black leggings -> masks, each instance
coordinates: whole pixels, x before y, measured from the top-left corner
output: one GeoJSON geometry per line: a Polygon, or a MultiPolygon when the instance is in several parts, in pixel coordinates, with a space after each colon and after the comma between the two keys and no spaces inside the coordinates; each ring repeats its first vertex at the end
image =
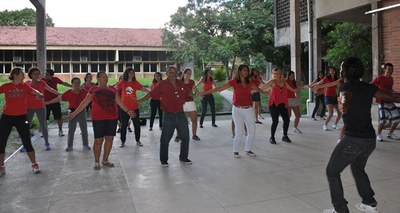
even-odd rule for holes
{"type": "MultiPolygon", "coordinates": [[[[120,136],[121,142],[125,142],[126,140],[127,129],[130,117],[128,114],[121,109],[119,111],[119,116],[121,123],[121,129],[120,136]]],[[[141,130],[140,123],[139,109],[134,110],[134,111],[136,115],[134,118],[132,118],[134,129],[135,136],[136,142],[139,142],[140,140],[140,134],[141,130]]]]}
{"type": "Polygon", "coordinates": [[[0,137],[0,154],[4,154],[7,143],[8,138],[12,130],[12,127],[15,126],[18,133],[27,152],[31,152],[34,151],[34,150],[32,146],[27,115],[16,116],[12,116],[3,114],[1,117],[0,122],[0,128],[1,132],[0,137]]]}
{"type": "Polygon", "coordinates": [[[288,114],[288,110],[283,103],[277,106],[274,104],[273,104],[269,107],[272,120],[271,131],[271,138],[275,138],[275,134],[278,124],[279,120],[279,116],[280,114],[283,120],[283,132],[284,136],[287,136],[287,133],[289,125],[290,120],[288,114]]]}
{"type": "Polygon", "coordinates": [[[206,94],[208,95],[204,95],[201,101],[202,107],[202,111],[200,119],[200,125],[203,125],[204,118],[206,114],[207,110],[207,104],[211,105],[210,106],[211,113],[212,117],[212,124],[215,124],[215,105],[214,96],[211,94],[206,94]]]}
{"type": "Polygon", "coordinates": [[[315,115],[320,105],[321,104],[322,104],[322,108],[320,116],[321,118],[324,117],[325,113],[326,107],[324,99],[324,94],[317,94],[319,95],[315,95],[315,106],[312,113],[312,118],[315,118],[315,115]]]}
{"type": "Polygon", "coordinates": [[[159,117],[159,127],[161,128],[162,126],[163,112],[161,108],[161,104],[160,100],[156,100],[152,99],[150,101],[150,114],[150,129],[151,127],[152,129],[153,125],[157,111],[158,111],[159,117]]]}

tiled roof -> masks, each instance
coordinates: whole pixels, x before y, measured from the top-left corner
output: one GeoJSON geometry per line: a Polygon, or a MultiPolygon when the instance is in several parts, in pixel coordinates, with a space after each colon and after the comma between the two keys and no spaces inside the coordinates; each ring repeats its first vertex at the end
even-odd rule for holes
{"type": "MultiPolygon", "coordinates": [[[[137,29],[115,28],[75,28],[53,27],[47,27],[46,35],[47,39],[47,46],[92,46],[125,47],[162,47],[162,29],[137,29]]],[[[0,26],[0,46],[36,46],[36,27],[21,26],[0,26]]]]}

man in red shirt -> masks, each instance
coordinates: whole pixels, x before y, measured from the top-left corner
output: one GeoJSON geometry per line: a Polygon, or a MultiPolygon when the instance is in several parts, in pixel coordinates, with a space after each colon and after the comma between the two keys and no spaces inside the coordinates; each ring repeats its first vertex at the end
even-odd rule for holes
{"type": "MultiPolygon", "coordinates": [[[[58,124],[59,130],[59,137],[64,136],[62,128],[62,123],[63,123],[62,119],[61,110],[61,106],[59,102],[47,105],[46,106],[46,112],[47,120],[49,120],[50,114],[52,111],[54,120],[56,120],[58,124]]],[[[43,82],[44,80],[49,86],[57,91],[58,91],[58,87],[57,89],[58,84],[60,84],[69,87],[73,87],[68,83],[63,81],[57,77],[54,77],[54,70],[50,69],[46,70],[45,78],[43,78],[43,82]]],[[[45,90],[44,93],[44,101],[47,102],[52,100],[56,98],[58,96],[45,90]]]]}
{"type": "Polygon", "coordinates": [[[183,81],[177,81],[177,68],[172,66],[167,69],[167,79],[160,81],[154,89],[141,98],[136,100],[138,104],[150,98],[161,100],[161,107],[164,113],[163,117],[162,132],[160,140],[160,160],[162,166],[167,167],[168,165],[168,153],[169,143],[174,133],[175,129],[177,129],[178,135],[182,142],[181,143],[179,159],[182,163],[188,164],[192,164],[192,161],[188,159],[189,147],[189,133],[188,122],[183,111],[183,106],[185,102],[185,87],[183,81]]]}
{"type": "MultiPolygon", "coordinates": [[[[400,121],[400,111],[398,107],[392,102],[388,102],[377,98],[376,101],[378,103],[379,115],[379,122],[377,134],[376,138],[379,143],[383,141],[381,133],[387,121],[390,121],[392,124],[388,134],[387,133],[387,138],[398,140],[400,139],[400,137],[393,133],[397,127],[400,121]]],[[[393,85],[394,83],[392,75],[393,71],[393,64],[387,62],[384,66],[384,71],[383,75],[376,77],[371,83],[378,87],[380,90],[391,93],[393,92],[393,85]]]]}

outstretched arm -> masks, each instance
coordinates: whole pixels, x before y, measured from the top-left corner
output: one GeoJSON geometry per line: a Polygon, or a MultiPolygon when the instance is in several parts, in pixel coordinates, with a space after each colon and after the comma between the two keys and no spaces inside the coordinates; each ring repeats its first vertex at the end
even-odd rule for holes
{"type": "Polygon", "coordinates": [[[57,95],[61,95],[61,93],[60,93],[56,90],[52,88],[48,85],[46,83],[45,89],[50,92],[57,95]]]}
{"type": "Polygon", "coordinates": [[[225,83],[224,85],[217,87],[214,88],[210,90],[202,92],[202,93],[199,94],[201,95],[210,94],[210,93],[223,91],[224,90],[232,86],[228,84],[230,83],[225,83]]]}

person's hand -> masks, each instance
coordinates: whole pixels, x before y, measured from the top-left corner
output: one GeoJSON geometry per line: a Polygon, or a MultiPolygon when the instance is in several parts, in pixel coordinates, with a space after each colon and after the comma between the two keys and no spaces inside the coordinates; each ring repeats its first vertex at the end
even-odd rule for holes
{"type": "Polygon", "coordinates": [[[76,117],[76,113],[74,112],[72,112],[67,115],[67,120],[69,120],[69,121],[75,118],[76,117]]]}
{"type": "Polygon", "coordinates": [[[136,117],[136,113],[132,110],[128,110],[127,113],[131,118],[132,118],[136,117]]]}

